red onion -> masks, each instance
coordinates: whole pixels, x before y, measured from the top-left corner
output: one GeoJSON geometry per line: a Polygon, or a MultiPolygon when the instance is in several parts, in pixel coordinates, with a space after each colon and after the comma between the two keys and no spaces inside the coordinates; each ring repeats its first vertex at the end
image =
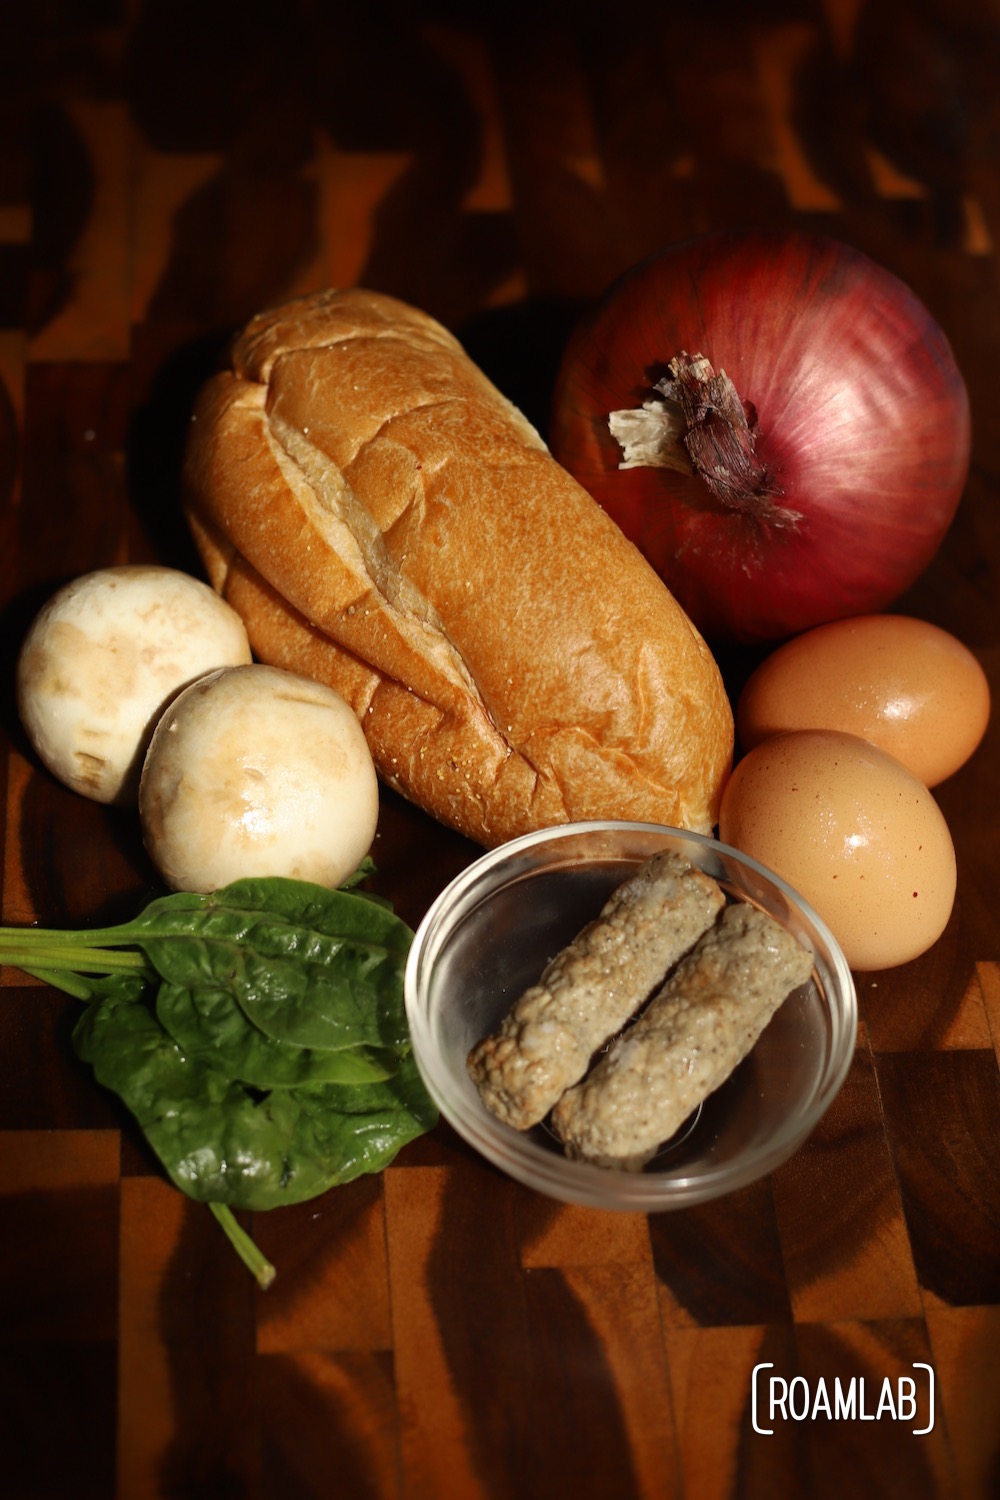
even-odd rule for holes
{"type": "Polygon", "coordinates": [[[823,237],[794,233],[717,234],[667,250],[625,273],[571,339],[556,386],[551,437],[553,452],[643,551],[692,619],[711,640],[771,641],[834,619],[884,610],[930,563],[954,515],[968,471],[971,432],[967,392],[945,335],[912,290],[858,251],[823,237]]]}

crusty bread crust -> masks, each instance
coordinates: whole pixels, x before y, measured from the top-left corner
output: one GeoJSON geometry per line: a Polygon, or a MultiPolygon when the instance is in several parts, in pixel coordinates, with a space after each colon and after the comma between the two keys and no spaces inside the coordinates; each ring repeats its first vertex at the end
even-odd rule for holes
{"type": "Polygon", "coordinates": [[[453,336],[428,316],[384,295],[356,289],[307,297],[254,319],[234,345],[231,368],[210,379],[197,404],[185,463],[185,507],[212,582],[244,618],[255,654],[262,660],[313,676],[337,688],[356,709],[382,778],[445,823],[488,846],[538,827],[579,818],[631,818],[711,831],[732,757],[733,718],[717,667],[704,642],[650,567],[590,496],[552,459],[536,431],[471,362],[453,336]]]}

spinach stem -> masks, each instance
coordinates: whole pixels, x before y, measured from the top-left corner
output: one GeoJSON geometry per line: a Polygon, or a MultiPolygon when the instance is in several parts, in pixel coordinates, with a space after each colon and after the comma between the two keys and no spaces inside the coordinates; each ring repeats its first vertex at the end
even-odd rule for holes
{"type": "Polygon", "coordinates": [[[142,939],[141,927],[136,921],[110,927],[79,930],[51,929],[30,926],[0,927],[0,947],[26,943],[31,946],[38,945],[60,948],[79,947],[99,948],[110,947],[139,947],[142,939]]]}
{"type": "Polygon", "coordinates": [[[92,987],[85,979],[71,971],[65,972],[49,970],[36,966],[18,965],[25,973],[67,993],[72,997],[89,1003],[93,994],[92,987]]]}
{"type": "Polygon", "coordinates": [[[276,1273],[274,1266],[269,1262],[247,1233],[239,1224],[229,1206],[216,1202],[209,1202],[208,1206],[246,1267],[250,1270],[261,1289],[266,1290],[274,1280],[276,1273]]]}
{"type": "Polygon", "coordinates": [[[31,967],[54,971],[80,971],[104,974],[121,971],[137,971],[152,972],[146,958],[138,951],[113,951],[90,944],[78,944],[54,941],[52,934],[34,932],[29,928],[13,936],[0,931],[0,962],[26,971],[31,967]]]}

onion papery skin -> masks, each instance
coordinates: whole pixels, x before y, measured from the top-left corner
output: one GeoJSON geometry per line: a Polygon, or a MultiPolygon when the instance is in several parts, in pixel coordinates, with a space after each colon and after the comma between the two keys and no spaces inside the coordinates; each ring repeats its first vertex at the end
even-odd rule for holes
{"type": "Polygon", "coordinates": [[[575,331],[566,349],[554,394],[550,442],[554,454],[646,555],[701,632],[711,640],[751,643],[777,640],[831,620],[885,610],[922,573],[936,553],[958,506],[968,472],[971,441],[969,398],[948,340],[925,306],[903,282],[855,249],[821,236],[790,232],[751,232],[709,235],[659,253],[625,273],[575,331]],[[756,455],[779,492],[774,503],[793,518],[726,509],[700,478],[661,468],[619,468],[623,451],[608,428],[609,412],[641,406],[670,360],[682,352],[703,354],[757,410],[756,455]]]}

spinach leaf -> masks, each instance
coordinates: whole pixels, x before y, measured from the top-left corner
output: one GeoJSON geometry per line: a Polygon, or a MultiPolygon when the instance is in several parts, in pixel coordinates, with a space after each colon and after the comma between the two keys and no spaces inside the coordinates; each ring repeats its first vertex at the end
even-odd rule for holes
{"type": "Polygon", "coordinates": [[[73,1034],[78,1055],[93,1066],[97,1080],[118,1094],[133,1113],[174,1183],[192,1198],[247,1209],[265,1209],[310,1199],[332,1186],[386,1166],[404,1144],[433,1126],[437,1114],[425,1091],[412,1057],[403,1060],[394,1078],[365,1085],[318,1084],[259,1093],[202,1062],[187,1058],[146,1005],[112,997],[88,1007],[73,1034]]]}
{"type": "Polygon", "coordinates": [[[285,878],[242,880],[206,897],[181,892],[152,903],[130,925],[135,940],[162,978],[186,988],[227,989],[256,1028],[278,1040],[304,1047],[334,1050],[350,1047],[399,1048],[409,1042],[398,981],[413,934],[390,909],[361,896],[285,878]]]}
{"type": "Polygon", "coordinates": [[[278,877],[245,879],[211,894],[176,892],[153,901],[131,922],[83,933],[0,928],[0,960],[49,975],[67,973],[66,988],[81,976],[130,969],[148,976],[150,966],[166,981],[190,989],[227,989],[257,1028],[278,1040],[305,1047],[335,1050],[350,1047],[398,1049],[407,1045],[408,1035],[401,999],[400,976],[413,933],[387,906],[362,894],[278,877]]]}
{"type": "Polygon", "coordinates": [[[154,900],[130,923],[82,932],[0,928],[0,963],[14,964],[88,1003],[73,1036],[78,1054],[132,1111],[174,1183],[189,1196],[206,1201],[247,1266],[264,1287],[275,1273],[234,1218],[232,1208],[268,1208],[309,1198],[361,1173],[380,1170],[406,1142],[430,1128],[438,1118],[412,1058],[403,1000],[403,976],[412,933],[384,900],[362,891],[335,890],[281,878],[241,880],[213,894],[176,893],[154,900]]]}
{"type": "Polygon", "coordinates": [[[203,1061],[243,1083],[264,1089],[320,1082],[347,1084],[377,1081],[392,1076],[400,1067],[396,1052],[357,1046],[335,1050],[303,1048],[268,1036],[255,1027],[228,991],[203,988],[193,990],[164,981],[156,995],[156,1014],[162,1026],[187,1057],[203,1061]]]}

